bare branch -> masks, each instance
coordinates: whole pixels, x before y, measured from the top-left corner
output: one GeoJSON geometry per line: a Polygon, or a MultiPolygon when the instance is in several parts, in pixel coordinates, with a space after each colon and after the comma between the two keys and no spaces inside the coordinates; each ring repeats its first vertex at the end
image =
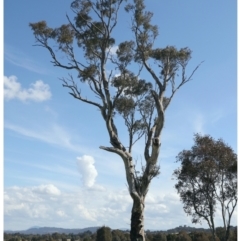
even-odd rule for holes
{"type": "Polygon", "coordinates": [[[71,80],[69,81],[73,84],[70,85],[64,78],[60,79],[64,82],[63,87],[69,88],[72,92],[68,93],[70,94],[75,98],[89,104],[96,106],[100,109],[104,108],[100,105],[100,104],[82,97],[81,94],[81,93],[78,89],[76,84],[73,80],[72,76],[70,76],[71,80]]]}
{"type": "Polygon", "coordinates": [[[175,88],[174,87],[172,83],[172,93],[170,97],[168,98],[168,102],[165,107],[164,109],[166,110],[170,103],[174,95],[178,89],[186,83],[189,82],[196,71],[204,61],[202,61],[192,72],[189,78],[186,78],[185,73],[185,67],[183,67],[182,74],[182,80],[179,85],[175,88]]]}

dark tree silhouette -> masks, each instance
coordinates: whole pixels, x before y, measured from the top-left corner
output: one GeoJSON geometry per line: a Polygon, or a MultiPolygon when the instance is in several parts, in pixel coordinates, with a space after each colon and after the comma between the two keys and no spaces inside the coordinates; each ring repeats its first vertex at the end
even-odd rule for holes
{"type": "Polygon", "coordinates": [[[102,226],[104,227],[102,227],[97,230],[96,241],[112,241],[112,236],[111,229],[108,227],[102,226]]]}

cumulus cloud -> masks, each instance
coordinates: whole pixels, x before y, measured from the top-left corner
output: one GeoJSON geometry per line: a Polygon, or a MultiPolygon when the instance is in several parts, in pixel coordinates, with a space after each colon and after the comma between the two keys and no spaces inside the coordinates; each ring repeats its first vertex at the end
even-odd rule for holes
{"type": "Polygon", "coordinates": [[[88,187],[92,187],[93,186],[95,182],[95,178],[96,178],[98,174],[96,169],[94,165],[94,161],[95,162],[93,157],[86,155],[85,155],[81,157],[77,157],[77,163],[79,172],[82,178],[82,183],[83,181],[84,186],[88,187]]]}
{"type": "Polygon", "coordinates": [[[82,223],[87,226],[99,226],[105,223],[111,226],[112,219],[114,216],[114,220],[121,220],[130,213],[130,209],[125,211],[121,208],[124,201],[121,190],[118,195],[119,199],[114,201],[119,203],[115,208],[109,205],[113,202],[112,196],[114,197],[113,193],[108,197],[110,190],[103,192],[99,196],[99,191],[97,191],[86,189],[79,189],[72,192],[61,192],[61,196],[56,199],[48,198],[61,191],[57,192],[55,191],[59,189],[51,184],[46,185],[42,185],[35,187],[13,187],[5,188],[4,199],[4,222],[6,229],[19,230],[26,229],[33,225],[42,226],[54,226],[53,225],[60,227],[65,227],[70,225],[73,228],[79,228],[79,223],[82,223]]]}
{"type": "Polygon", "coordinates": [[[61,194],[60,190],[52,184],[47,184],[49,185],[42,185],[35,187],[33,187],[33,191],[36,192],[40,193],[41,194],[54,195],[54,196],[56,195],[57,196],[61,194]]]}
{"type": "Polygon", "coordinates": [[[31,84],[29,88],[26,89],[22,88],[21,83],[18,82],[16,76],[4,76],[4,98],[8,100],[14,99],[18,99],[22,101],[26,101],[29,100],[39,102],[47,100],[51,98],[51,94],[49,85],[45,84],[42,80],[38,80],[34,83],[31,84]]]}
{"type": "MultiPolygon", "coordinates": [[[[132,201],[126,187],[121,189],[107,189],[103,192],[96,191],[84,188],[80,189],[78,188],[67,192],[61,189],[61,195],[55,195],[55,199],[49,198],[60,192],[56,186],[49,184],[35,187],[9,187],[4,189],[4,223],[5,229],[20,230],[26,229],[34,225],[39,226],[53,226],[65,228],[69,227],[74,228],[79,228],[79,224],[84,225],[81,227],[100,226],[105,225],[115,229],[118,228],[129,228],[130,218],[132,205],[132,201]]],[[[191,218],[184,213],[181,202],[178,201],[178,195],[171,193],[161,193],[161,197],[157,192],[150,192],[149,196],[153,203],[146,203],[145,210],[145,229],[167,229],[176,227],[184,224],[192,226],[191,222],[191,218]]],[[[216,225],[221,227],[221,212],[216,212],[216,225]]],[[[237,222],[237,209],[233,216],[232,225],[235,226],[237,222]]],[[[207,228],[207,224],[203,221],[203,226],[198,225],[194,226],[207,228]]]]}
{"type": "Polygon", "coordinates": [[[44,185],[29,187],[13,187],[5,189],[4,198],[4,211],[6,220],[10,220],[15,216],[18,218],[34,220],[35,219],[43,219],[49,218],[49,210],[52,205],[53,207],[55,202],[56,204],[58,201],[57,199],[53,199],[50,197],[58,197],[60,194],[60,190],[52,184],[44,185]]]}

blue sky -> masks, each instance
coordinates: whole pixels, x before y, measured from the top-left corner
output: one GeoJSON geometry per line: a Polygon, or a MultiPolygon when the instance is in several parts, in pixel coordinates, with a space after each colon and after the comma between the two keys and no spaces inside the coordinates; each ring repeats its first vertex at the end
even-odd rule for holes
{"type": "MultiPolygon", "coordinates": [[[[115,155],[99,149],[101,145],[109,146],[109,142],[104,123],[98,110],[72,98],[63,87],[59,78],[67,76],[67,71],[51,66],[50,57],[45,49],[33,46],[35,41],[28,23],[46,20],[51,27],[57,27],[66,22],[66,13],[72,16],[69,6],[70,1],[61,0],[43,1],[19,1],[9,0],[4,2],[4,177],[4,229],[20,230],[35,226],[52,226],[65,228],[80,228],[105,225],[114,228],[128,228],[130,221],[131,200],[128,193],[122,161],[115,155]]],[[[178,91],[166,113],[166,122],[163,133],[160,157],[161,175],[152,182],[146,201],[145,222],[146,229],[167,229],[182,225],[194,226],[191,222],[191,218],[185,215],[174,187],[175,182],[172,178],[173,170],[178,167],[174,159],[179,152],[192,146],[194,133],[208,134],[216,138],[223,138],[237,153],[237,14],[236,1],[178,1],[146,0],[147,9],[154,12],[153,23],[158,24],[160,33],[155,45],[161,48],[171,44],[177,47],[189,47],[193,52],[188,68],[188,74],[202,61],[204,62],[195,74],[192,80],[178,91]]],[[[133,35],[130,31],[130,18],[122,12],[119,16],[119,27],[115,34],[117,44],[124,40],[129,40],[133,35]]],[[[140,164],[143,159],[143,142],[138,142],[134,147],[134,156],[140,164]]],[[[127,134],[124,126],[118,126],[121,137],[125,139],[127,134]]],[[[222,226],[219,211],[216,215],[216,226],[222,226]]],[[[86,86],[82,86],[82,90],[86,97],[89,93],[86,86]]],[[[234,226],[237,222],[237,214],[235,211],[232,222],[234,226]]],[[[208,227],[203,220],[202,227],[208,227]]]]}

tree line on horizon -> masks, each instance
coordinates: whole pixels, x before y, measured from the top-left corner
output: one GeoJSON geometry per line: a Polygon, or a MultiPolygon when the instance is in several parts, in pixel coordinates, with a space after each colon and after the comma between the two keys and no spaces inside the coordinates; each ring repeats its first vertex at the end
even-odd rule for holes
{"type": "MultiPolygon", "coordinates": [[[[97,232],[93,233],[89,231],[83,233],[75,234],[62,234],[58,233],[46,234],[38,235],[40,234],[31,234],[11,233],[13,234],[4,233],[4,241],[65,241],[69,241],[67,240],[74,241],[131,241],[130,236],[130,232],[121,230],[112,230],[108,227],[104,226],[97,230],[97,232]]],[[[152,231],[146,230],[146,241],[212,241],[212,236],[210,232],[206,230],[204,231],[197,231],[191,232],[181,231],[173,233],[161,231],[152,231]]],[[[224,241],[225,236],[224,227],[217,227],[216,229],[217,241],[224,241]]],[[[237,227],[232,227],[230,231],[229,241],[237,241],[237,227]]]]}

